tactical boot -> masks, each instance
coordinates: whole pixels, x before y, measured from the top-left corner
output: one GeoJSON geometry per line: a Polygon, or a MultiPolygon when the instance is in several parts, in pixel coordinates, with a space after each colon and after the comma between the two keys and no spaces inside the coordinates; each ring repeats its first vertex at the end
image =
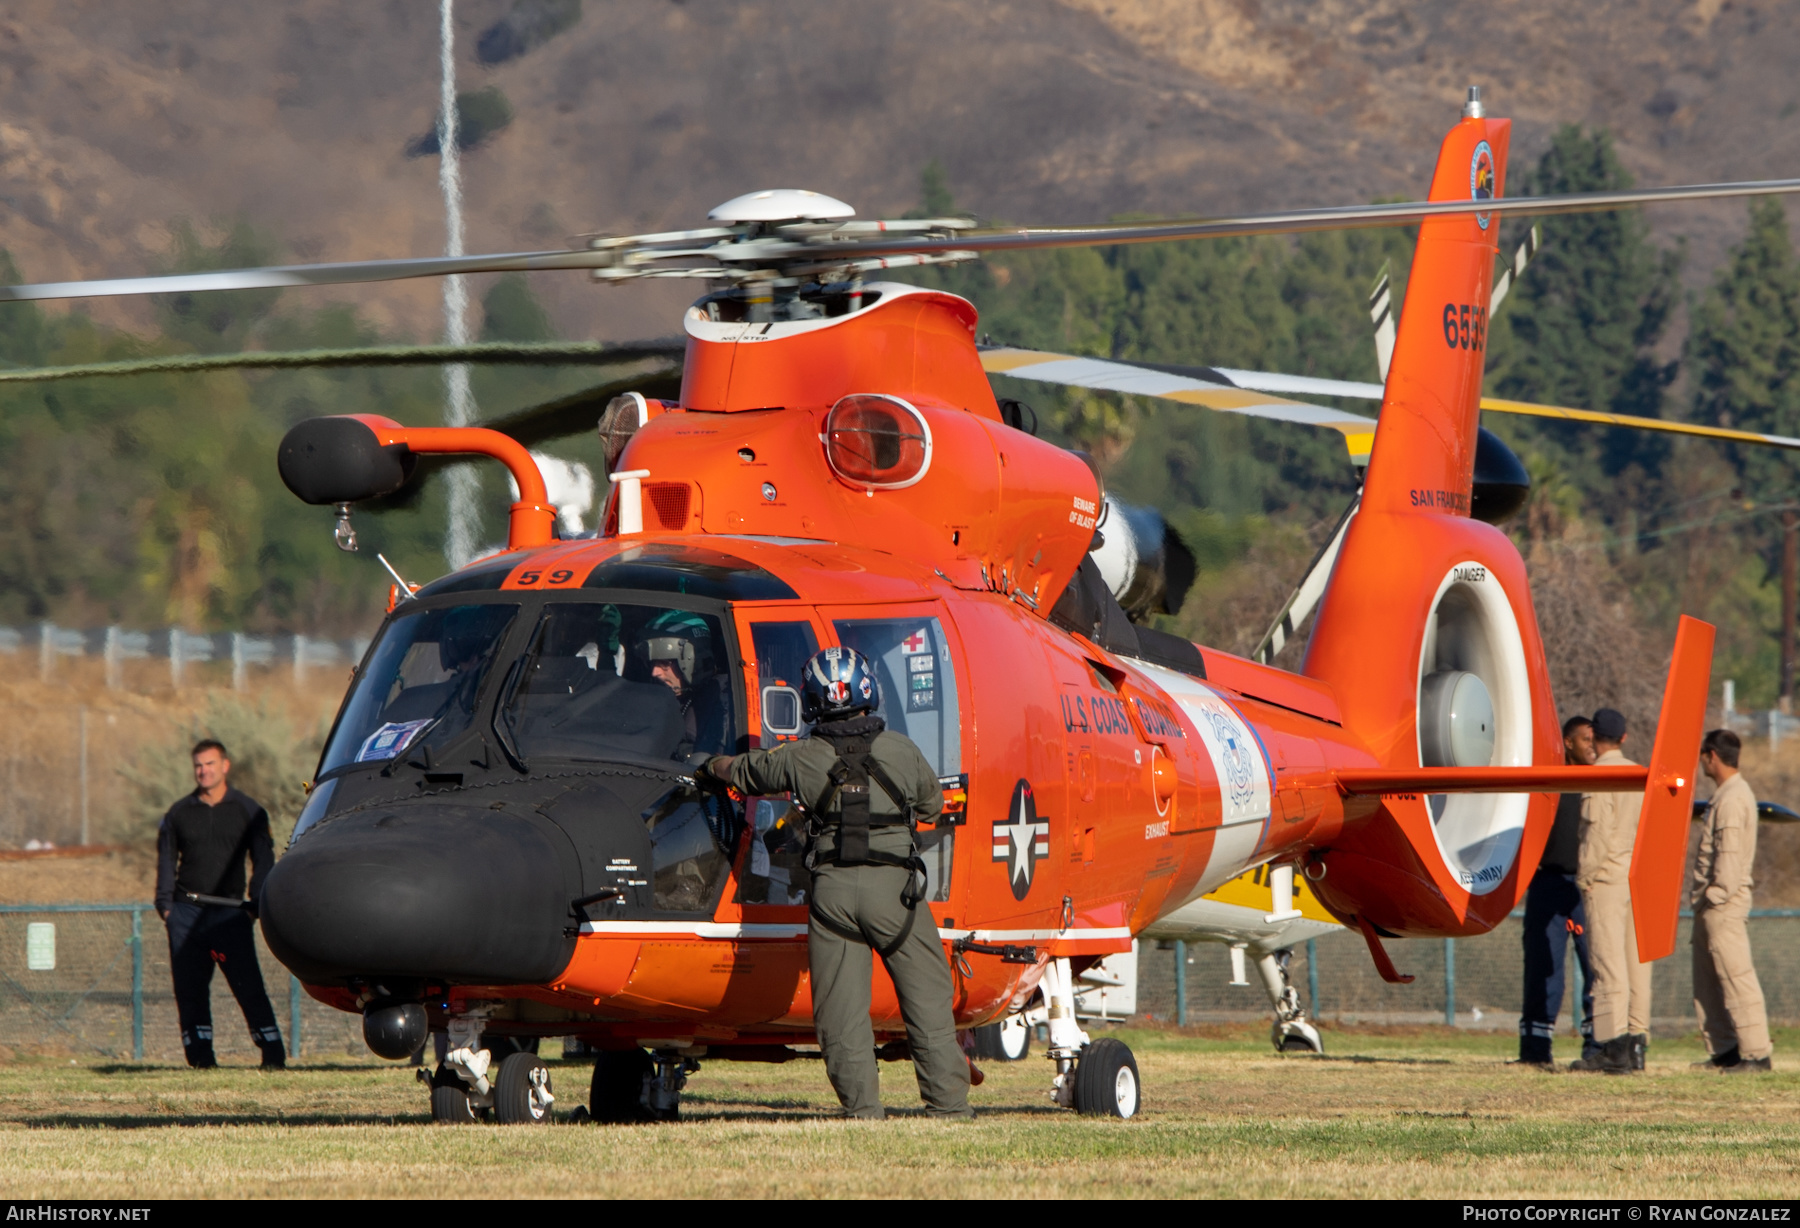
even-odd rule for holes
{"type": "Polygon", "coordinates": [[[1689,1068],[1695,1070],[1717,1071],[1727,1069],[1738,1065],[1741,1059],[1738,1048],[1734,1046],[1727,1050],[1713,1055],[1704,1061],[1691,1063],[1689,1068]]]}
{"type": "Polygon", "coordinates": [[[1519,1057],[1508,1065],[1551,1070],[1555,1069],[1552,1054],[1552,1041],[1547,1037],[1520,1035],[1519,1057]]]}
{"type": "Polygon", "coordinates": [[[1765,1073],[1772,1071],[1772,1057],[1766,1056],[1761,1058],[1749,1059],[1740,1059],[1737,1063],[1721,1068],[1721,1073],[1732,1074],[1765,1073]]]}
{"type": "Polygon", "coordinates": [[[1646,1069],[1647,1050],[1649,1037],[1647,1033],[1629,1034],[1631,1061],[1631,1069],[1635,1071],[1642,1071],[1646,1069]]]}
{"type": "Polygon", "coordinates": [[[1590,1048],[1585,1046],[1581,1057],[1569,1064],[1568,1071],[1578,1073],[1596,1073],[1604,1070],[1604,1046],[1597,1045],[1590,1048]]]}
{"type": "Polygon", "coordinates": [[[1573,1072],[1603,1072],[1613,1074],[1626,1074],[1632,1071],[1631,1037],[1625,1033],[1599,1045],[1596,1050],[1584,1054],[1582,1058],[1572,1063],[1569,1068],[1573,1072]]]}
{"type": "Polygon", "coordinates": [[[1623,1034],[1604,1043],[1600,1055],[1600,1067],[1603,1072],[1609,1074],[1630,1074],[1636,1069],[1633,1062],[1634,1042],[1631,1034],[1623,1034]]]}

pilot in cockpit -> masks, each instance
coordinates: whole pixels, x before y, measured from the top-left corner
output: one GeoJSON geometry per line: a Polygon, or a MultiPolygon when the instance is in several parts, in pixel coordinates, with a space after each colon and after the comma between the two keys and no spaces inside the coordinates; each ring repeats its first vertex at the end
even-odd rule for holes
{"type": "MultiPolygon", "coordinates": [[[[437,667],[435,679],[407,684],[398,680],[381,717],[386,722],[402,722],[444,717],[452,713],[468,714],[472,709],[490,649],[512,614],[502,606],[468,606],[448,610],[442,617],[436,647],[437,667]]],[[[430,645],[420,645],[428,653],[430,645]]]]}
{"type": "Polygon", "coordinates": [[[669,610],[652,620],[645,628],[636,650],[653,678],[673,692],[681,706],[684,728],[683,755],[694,752],[713,754],[729,752],[732,736],[728,682],[720,669],[711,630],[705,617],[685,611],[669,610]]]}

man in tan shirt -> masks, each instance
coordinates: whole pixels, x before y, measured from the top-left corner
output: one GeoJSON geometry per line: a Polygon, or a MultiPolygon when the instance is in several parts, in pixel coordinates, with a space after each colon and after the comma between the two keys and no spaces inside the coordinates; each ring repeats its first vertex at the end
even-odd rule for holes
{"type": "MultiPolygon", "coordinates": [[[[1643,1069],[1651,1007],[1651,965],[1639,962],[1629,889],[1629,875],[1643,796],[1632,793],[1592,793],[1583,797],[1577,883],[1582,894],[1593,974],[1594,1038],[1600,1049],[1571,1064],[1570,1069],[1620,1074],[1643,1069]]],[[[1621,749],[1626,738],[1626,719],[1617,710],[1602,708],[1593,717],[1597,766],[1630,764],[1621,749]]]]}
{"type": "Polygon", "coordinates": [[[1693,985],[1701,1029],[1711,1057],[1695,1066],[1731,1073],[1751,1073],[1772,1070],[1772,1047],[1762,991],[1751,959],[1746,923],[1752,896],[1752,871],[1757,841],[1757,802],[1752,790],[1738,770],[1741,741],[1735,733],[1721,729],[1708,732],[1701,747],[1701,768],[1717,787],[1706,811],[1692,878],[1689,903],[1693,910],[1693,985]]]}

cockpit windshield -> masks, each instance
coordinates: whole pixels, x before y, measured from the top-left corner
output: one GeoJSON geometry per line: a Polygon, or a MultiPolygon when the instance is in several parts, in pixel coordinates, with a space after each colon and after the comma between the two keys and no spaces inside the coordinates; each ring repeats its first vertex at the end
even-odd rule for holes
{"type": "Polygon", "coordinates": [[[481,682],[490,670],[495,648],[520,608],[514,604],[476,604],[426,610],[397,617],[387,626],[343,713],[324,758],[321,773],[352,763],[394,759],[419,742],[442,743],[470,726],[481,682]]]}
{"type": "Polygon", "coordinates": [[[622,603],[556,602],[545,606],[520,674],[499,715],[521,756],[603,761],[622,754],[650,759],[683,759],[695,752],[718,754],[733,750],[736,736],[724,632],[717,617],[686,610],[622,603]]]}

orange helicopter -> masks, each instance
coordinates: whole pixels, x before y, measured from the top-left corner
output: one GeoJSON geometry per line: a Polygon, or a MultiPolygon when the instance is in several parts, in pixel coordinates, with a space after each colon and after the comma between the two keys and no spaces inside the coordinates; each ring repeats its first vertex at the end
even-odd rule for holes
{"type": "MultiPolygon", "coordinates": [[[[1332,915],[1361,933],[1382,976],[1401,981],[1382,939],[1482,934],[1523,897],[1563,790],[1643,791],[1645,802],[1631,878],[1640,947],[1651,960],[1671,951],[1713,630],[1683,618],[1649,766],[1567,768],[1522,559],[1483,511],[1519,502],[1516,477],[1478,481],[1478,405],[1500,217],[1800,189],[1800,180],[1511,200],[1502,197],[1509,129],[1472,94],[1443,143],[1427,201],[1192,222],[980,233],[962,219],[856,223],[847,205],[812,193],[770,190],[727,202],[704,230],[596,241],[572,252],[310,266],[6,289],[0,299],[300,285],[511,269],[587,268],[600,280],[682,275],[726,282],[685,312],[686,352],[679,397],[619,396],[601,419],[612,486],[598,534],[561,541],[543,478],[524,445],[492,429],[407,427],[373,414],[310,419],[283,440],[279,469],[296,496],[337,510],[342,543],[355,505],[401,489],[428,454],[471,453],[499,459],[517,483],[506,550],[421,587],[396,583],[388,619],[355,674],[288,850],[269,877],[259,910],[268,945],[320,1001],[361,1014],[372,1049],[396,1060],[445,1035],[430,1094],[437,1120],[547,1121],[555,1096],[535,1039],[576,1036],[598,1053],[587,1107],[601,1121],[673,1118],[698,1060],[792,1061],[811,1043],[805,862],[784,832],[787,802],[722,794],[695,779],[696,757],[802,736],[798,668],[820,646],[853,645],[878,666],[885,716],[934,762],[946,794],[943,820],[919,832],[930,909],[954,969],[957,1022],[973,1029],[1044,1003],[1056,1103],[1085,1113],[1131,1117],[1142,1094],[1130,1049],[1081,1030],[1074,1005],[1082,974],[1252,867],[1266,867],[1275,924],[1295,919],[1296,875],[1332,915]],[[872,271],[1014,248],[1142,242],[1417,222],[1421,231],[1378,424],[1342,430],[1370,458],[1359,509],[1340,537],[1301,673],[1284,672],[1134,623],[1118,591],[1159,592],[1164,560],[1145,552],[1110,584],[1097,557],[1124,532],[1089,460],[1035,437],[990,388],[970,303],[947,293],[864,279],[872,271]]],[[[872,1010],[888,1056],[904,1056],[893,986],[877,967],[872,1010]]]]}

